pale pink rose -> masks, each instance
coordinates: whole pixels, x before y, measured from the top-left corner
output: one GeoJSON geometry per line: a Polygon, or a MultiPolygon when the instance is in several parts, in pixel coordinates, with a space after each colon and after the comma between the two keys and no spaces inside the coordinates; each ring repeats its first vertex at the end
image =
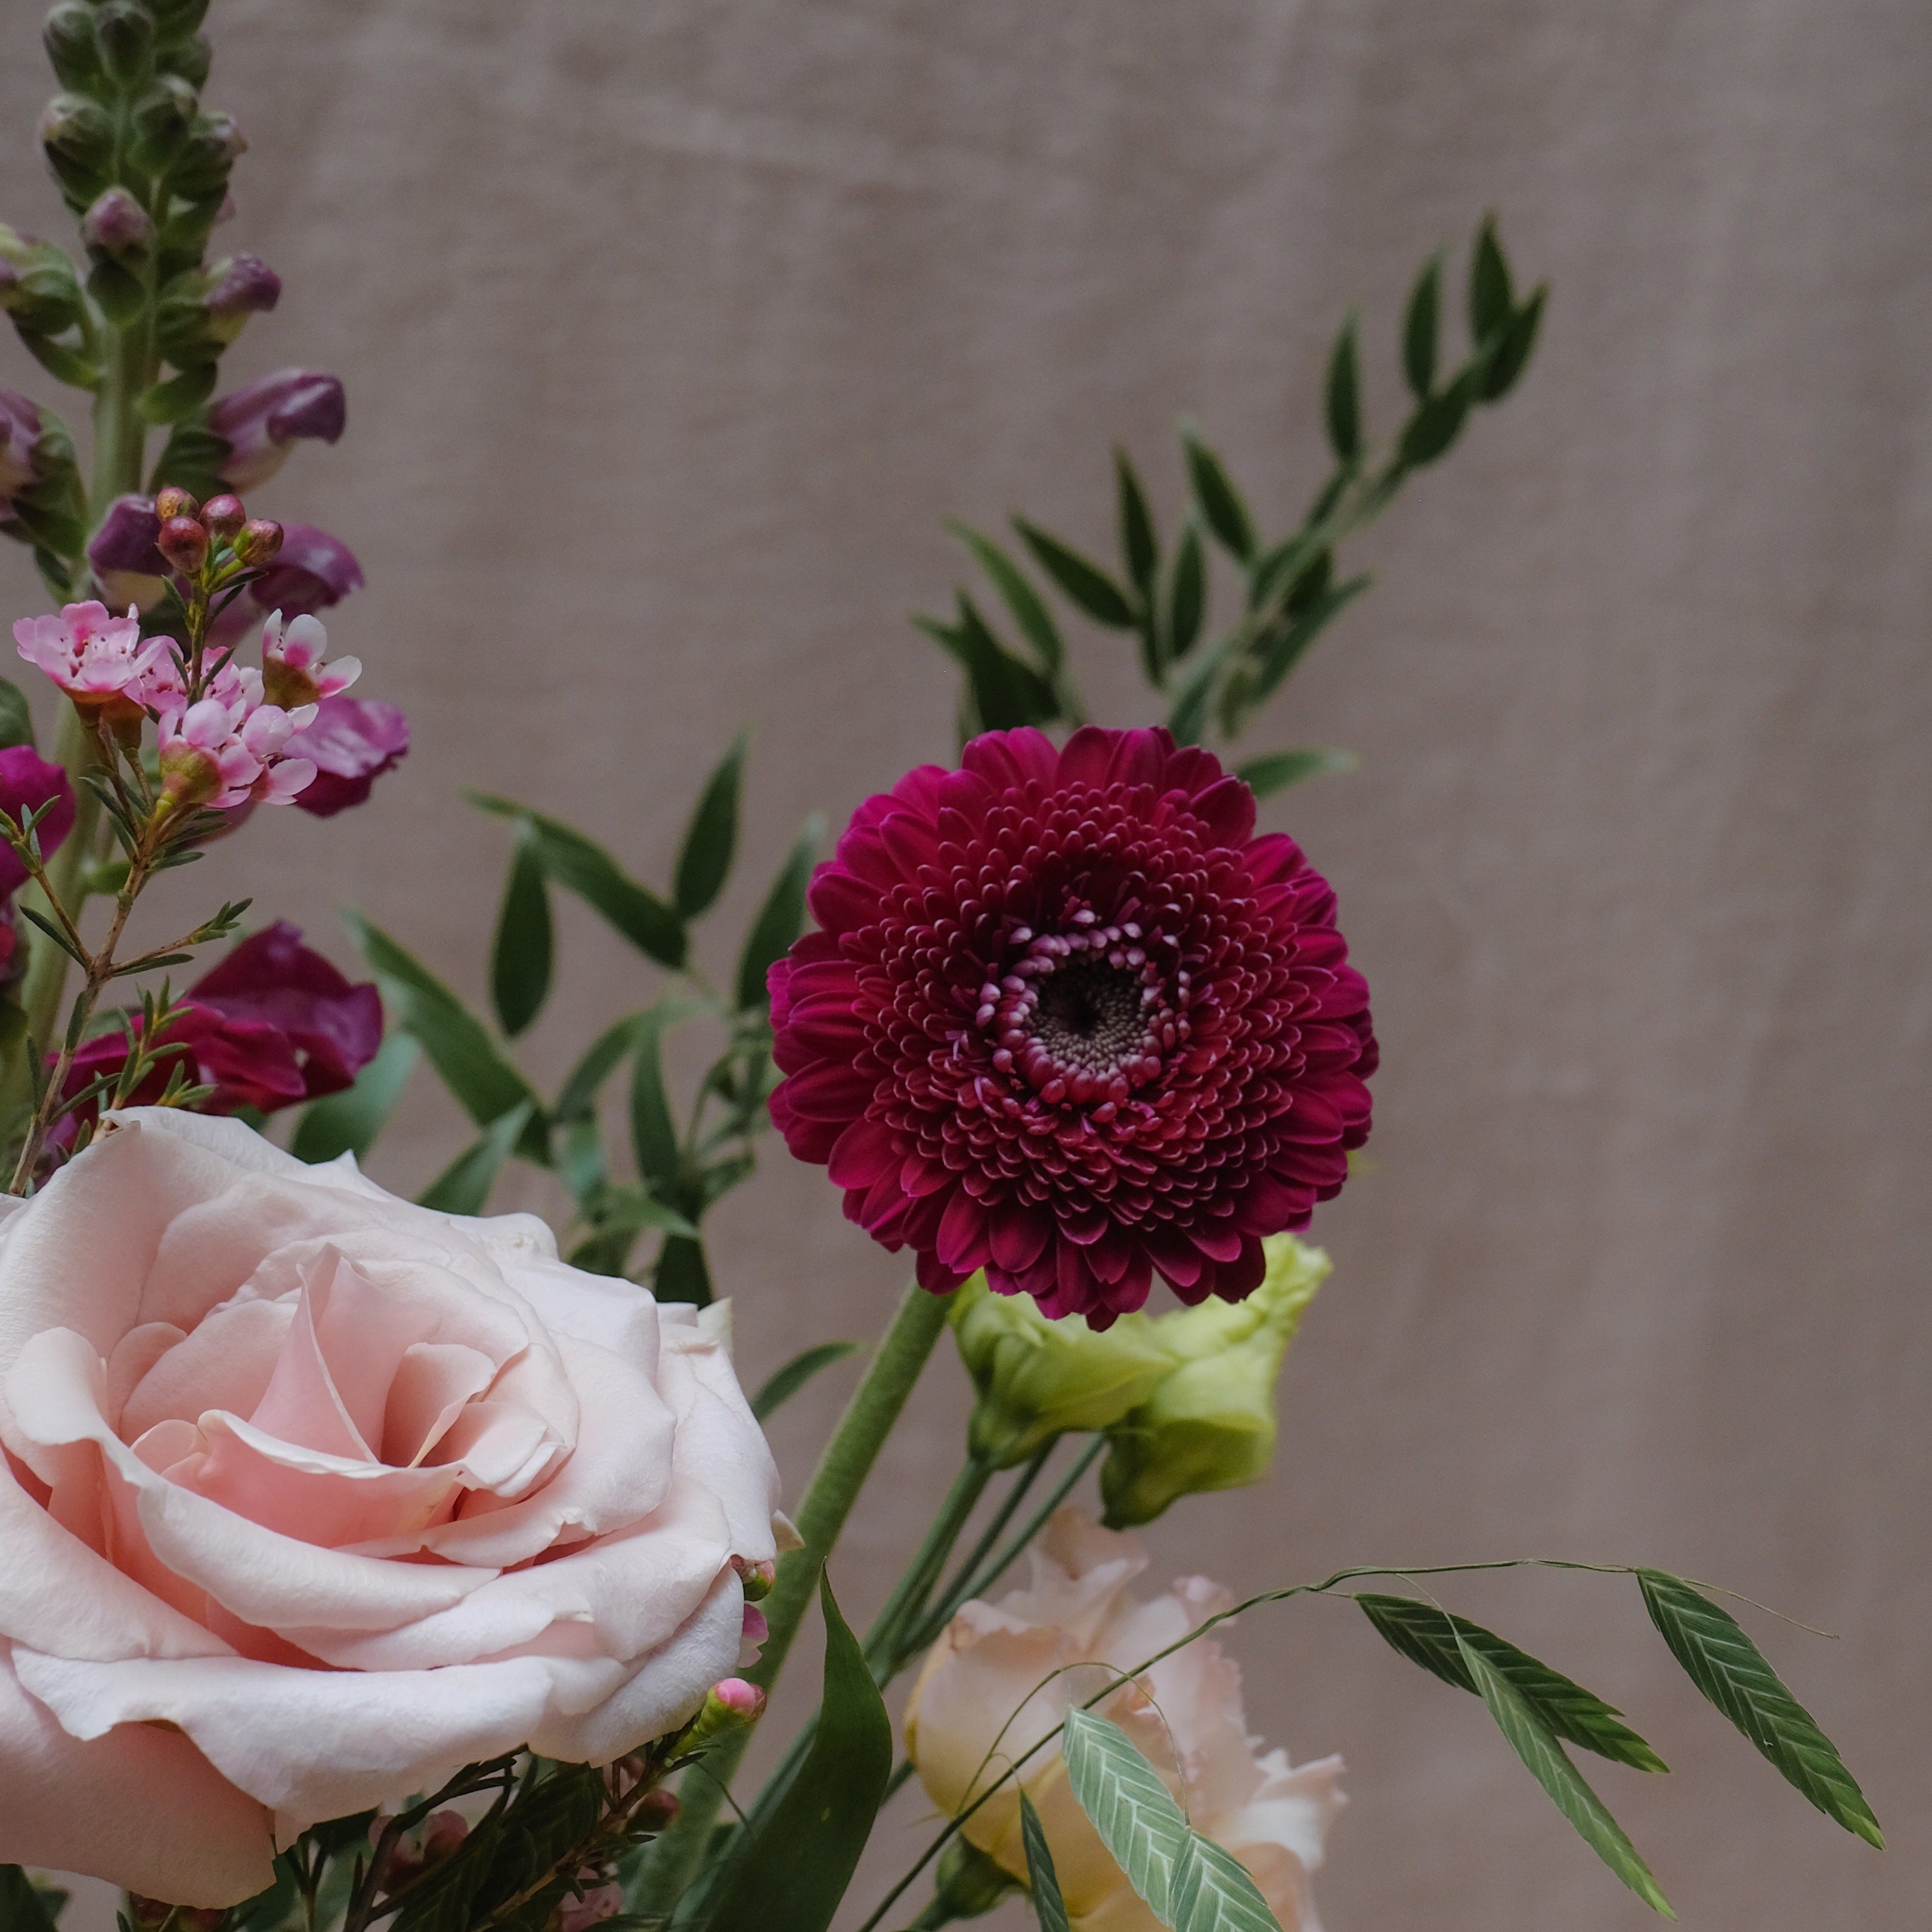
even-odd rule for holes
{"type": "Polygon", "coordinates": [[[82,1871],[178,1904],[219,1906],[268,1886],[272,1851],[304,1826],[433,1790],[463,1765],[524,1746],[556,1759],[607,1764],[684,1721],[737,1660],[744,1627],[741,1569],[773,1556],[776,1471],[732,1372],[722,1312],[658,1304],[635,1286],[566,1267],[547,1227],[530,1216],[470,1220],[398,1201],[342,1161],[308,1168],[232,1119],[132,1108],[0,1227],[0,1860],[82,1871]]]}
{"type": "MultiPolygon", "coordinates": [[[[1030,1553],[1031,1584],[993,1603],[969,1602],[929,1654],[907,1708],[908,1748],[929,1796],[946,1816],[956,1816],[1117,1672],[1130,1669],[1233,1603],[1229,1592],[1202,1577],[1180,1579],[1166,1594],[1141,1603],[1129,1591],[1148,1561],[1142,1544],[1066,1509],[1056,1516],[1030,1553]],[[1035,1692],[1052,1672],[1079,1664],[1105,1667],[1071,1670],[1035,1692]]],[[[1202,1638],[1167,1658],[1096,1707],[1126,1731],[1184,1807],[1194,1826],[1234,1854],[1249,1870],[1286,1932],[1319,1932],[1309,1876],[1320,1864],[1327,1828],[1343,1802],[1338,1756],[1294,1767],[1279,1748],[1258,1757],[1246,1726],[1238,1665],[1211,1638],[1202,1638]]],[[[1019,1777],[1040,1815],[1076,1932],[1157,1932],[1159,1921],[1131,1888],[1072,1796],[1057,1747],[1029,1760],[1019,1777]]],[[[1010,1781],[963,1828],[964,1835],[1018,1879],[1026,1874],[1016,1785],[1010,1781]]]]}

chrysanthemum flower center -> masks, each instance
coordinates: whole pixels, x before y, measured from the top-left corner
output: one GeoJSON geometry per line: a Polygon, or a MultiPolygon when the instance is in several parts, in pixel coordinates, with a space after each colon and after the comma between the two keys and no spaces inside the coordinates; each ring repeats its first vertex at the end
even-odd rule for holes
{"type": "Polygon", "coordinates": [[[1146,1036],[1142,1015],[1142,991],[1135,976],[1093,961],[1079,961],[1055,973],[1040,988],[1035,1015],[1034,1036],[1047,1052],[1064,1064],[1083,1066],[1090,1072],[1104,1076],[1115,1072],[1130,1054],[1137,1056],[1146,1036]]]}

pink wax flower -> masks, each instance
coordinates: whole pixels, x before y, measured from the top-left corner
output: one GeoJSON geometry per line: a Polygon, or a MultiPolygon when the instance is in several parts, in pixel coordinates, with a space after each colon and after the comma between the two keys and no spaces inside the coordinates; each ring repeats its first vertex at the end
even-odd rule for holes
{"type": "Polygon", "coordinates": [[[280,469],[293,442],[302,440],[338,440],[346,425],[346,398],[339,378],[322,372],[291,368],[265,376],[218,400],[208,412],[207,428],[230,445],[230,454],[219,467],[222,479],[237,493],[245,493],[270,478],[280,469]]]}
{"type": "Polygon", "coordinates": [[[98,601],[65,605],[61,613],[19,620],[12,627],[20,656],[49,674],[86,716],[104,716],[113,722],[130,722],[146,716],[145,690],[151,674],[164,668],[176,648],[166,637],[141,638],[138,616],[131,608],[124,617],[115,617],[98,601]]]}
{"type": "Polygon", "coordinates": [[[611,1882],[587,1886],[580,1898],[567,1898],[557,1914],[557,1932],[588,1932],[590,1928],[622,1912],[626,1898],[622,1885],[611,1882]]]}
{"type": "Polygon", "coordinates": [[[294,523],[284,526],[283,545],[262,574],[217,615],[210,628],[209,643],[222,650],[235,645],[277,610],[289,617],[314,614],[332,607],[365,583],[359,564],[346,544],[316,526],[294,523]]]}
{"type": "Polygon", "coordinates": [[[278,608],[267,619],[262,639],[264,686],[268,700],[291,711],[339,694],[356,681],[362,669],[358,661],[351,656],[326,664],[327,634],[324,626],[312,615],[298,615],[286,620],[278,608]]]}
{"type": "Polygon", "coordinates": [[[367,800],[376,778],[391,770],[410,750],[410,730],[404,713],[392,704],[338,695],[320,700],[314,722],[297,730],[284,748],[290,755],[311,761],[317,774],[295,800],[302,809],[324,818],[367,800]]]}
{"type": "MultiPolygon", "coordinates": [[[[381,1045],[384,1021],[380,995],[374,984],[351,984],[328,961],[304,945],[299,929],[280,920],[239,944],[193,986],[162,1039],[187,1044],[188,1054],[164,1058],[145,1078],[130,1104],[149,1104],[160,1098],[176,1058],[185,1059],[192,1081],[217,1089],[205,1109],[226,1114],[246,1105],[266,1113],[347,1088],[381,1045]]],[[[117,1028],[85,1044],[76,1054],[64,1089],[70,1096],[126,1064],[127,1036],[117,1028]]]]}
{"type": "Polygon", "coordinates": [[[1366,1079],[1377,1062],[1365,982],[1348,964],[1330,888],[1285,835],[1254,836],[1254,797],[1205,750],[1178,748],[1166,730],[1082,729],[1060,751],[1036,730],[987,734],[966,746],[959,771],[924,766],[862,806],[809,891],[818,925],[770,975],[780,1084],[771,1112],[795,1156],[827,1165],[850,1216],[889,1249],[913,1248],[923,1285],[944,1292],[982,1268],[996,1292],[1031,1293],[1049,1317],[1082,1313],[1097,1328],[1144,1304],[1156,1269],[1185,1303],[1244,1298],[1264,1278],[1263,1236],[1306,1226],[1314,1204],[1336,1194],[1370,1126],[1366,1079]]]}
{"type": "Polygon", "coordinates": [[[288,742],[299,725],[310,722],[314,715],[306,706],[294,713],[262,701],[261,676],[252,670],[224,665],[208,694],[191,704],[183,704],[176,693],[160,709],[159,764],[164,795],[179,809],[198,806],[221,811],[248,802],[290,803],[316,776],[315,765],[304,757],[286,755],[288,742]]]}
{"type": "MultiPolygon", "coordinates": [[[[52,808],[38,822],[36,830],[43,856],[50,857],[70,831],[76,812],[71,784],[62,766],[41,760],[31,746],[20,745],[0,750],[0,807],[17,824],[29,812],[52,802],[52,808]]],[[[0,840],[0,898],[8,898],[27,882],[26,867],[10,844],[0,840]]],[[[13,950],[13,934],[9,929],[0,958],[0,966],[13,950]]]]}

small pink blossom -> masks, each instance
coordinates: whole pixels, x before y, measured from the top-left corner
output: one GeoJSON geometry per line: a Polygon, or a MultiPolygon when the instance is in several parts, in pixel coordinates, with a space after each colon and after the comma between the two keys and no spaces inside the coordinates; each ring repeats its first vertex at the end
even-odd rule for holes
{"type": "Polygon", "coordinates": [[[115,617],[98,601],[65,605],[61,613],[16,621],[13,629],[20,656],[52,677],[83,712],[129,719],[146,712],[148,683],[172,668],[173,641],[163,635],[142,639],[137,614],[131,608],[125,617],[115,617]]]}
{"type": "Polygon", "coordinates": [[[328,638],[324,626],[312,615],[300,614],[285,621],[279,608],[269,616],[264,628],[262,644],[265,686],[269,700],[292,711],[340,694],[356,682],[362,670],[358,659],[351,657],[325,664],[328,638]]]}
{"type": "Polygon", "coordinates": [[[300,716],[262,701],[260,674],[225,665],[213,682],[210,694],[193,704],[165,707],[160,719],[160,766],[165,794],[178,808],[196,806],[225,810],[248,802],[290,803],[316,774],[312,760],[282,755],[300,716]]]}

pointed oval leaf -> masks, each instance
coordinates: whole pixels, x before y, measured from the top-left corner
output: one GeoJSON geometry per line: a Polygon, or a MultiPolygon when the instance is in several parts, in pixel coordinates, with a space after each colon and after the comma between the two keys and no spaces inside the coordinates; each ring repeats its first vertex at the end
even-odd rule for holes
{"type": "Polygon", "coordinates": [[[1044,669],[1051,675],[1059,674],[1064,664],[1064,644],[1048,610],[1030,583],[1001,548],[974,528],[955,520],[946,526],[968,548],[994,584],[1044,669]]]}
{"type": "Polygon", "coordinates": [[[1199,638],[1206,605],[1206,575],[1204,550],[1198,525],[1190,520],[1184,530],[1177,550],[1169,584],[1166,623],[1166,655],[1170,664],[1186,656],[1199,638]]]}
{"type": "Polygon", "coordinates": [[[1117,447],[1114,452],[1117,486],[1117,509],[1123,560],[1130,581],[1139,589],[1144,602],[1150,598],[1160,559],[1159,544],[1150,508],[1142,484],[1125,451],[1117,447]]]}
{"type": "Polygon", "coordinates": [[[658,1301],[687,1304],[700,1307],[710,1305],[714,1298],[712,1282],[701,1240],[674,1235],[665,1241],[652,1276],[653,1292],[658,1301]]]}
{"type": "Polygon", "coordinates": [[[1628,1886],[1665,1918],[1676,1916],[1654,1879],[1620,1827],[1571,1762],[1543,1720],[1514,1686],[1474,1646],[1461,1640],[1459,1648],[1466,1670],[1504,1736],[1558,1808],[1606,1864],[1628,1886]]]}
{"type": "Polygon", "coordinates": [[[1278,627],[1263,643],[1250,702],[1257,705],[1271,694],[1308,650],[1323,628],[1370,586],[1370,579],[1366,574],[1328,590],[1293,620],[1278,627]]]}
{"type": "Polygon", "coordinates": [[[1519,380],[1532,352],[1547,293],[1546,286],[1538,286],[1526,303],[1516,310],[1510,323],[1498,340],[1483,368],[1479,388],[1480,398],[1485,404],[1498,400],[1519,380]]]}
{"type": "Polygon", "coordinates": [[[1257,799],[1264,798],[1315,778],[1353,770],[1359,762],[1358,754],[1336,748],[1310,748],[1286,749],[1252,760],[1238,766],[1234,774],[1250,786],[1257,799]]]}
{"type": "Polygon", "coordinates": [[[1399,458],[1404,466],[1420,467],[1438,460],[1454,442],[1466,420],[1470,400],[1470,388],[1466,380],[1456,382],[1418,406],[1403,428],[1398,445],[1399,458]]]}
{"type": "Polygon", "coordinates": [[[598,1036],[568,1076],[554,1110],[554,1118],[560,1122],[573,1121],[590,1114],[602,1084],[631,1048],[644,1013],[634,1012],[619,1019],[598,1036]]]}
{"type": "Polygon", "coordinates": [[[40,1895],[22,1868],[16,1864],[0,1865],[0,1932],[56,1932],[56,1924],[40,1895]]]}
{"type": "Polygon", "coordinates": [[[1252,559],[1256,546],[1255,531],[1246,506],[1218,454],[1191,431],[1184,431],[1181,441],[1192,493],[1210,530],[1228,552],[1244,564],[1252,559]]]}
{"type": "Polygon", "coordinates": [[[1096,563],[1024,518],[1016,515],[1012,525],[1040,565],[1072,602],[1096,621],[1110,628],[1126,630],[1134,628],[1134,608],[1127,592],[1096,563]]]}
{"type": "Polygon", "coordinates": [[[0,748],[10,748],[22,746],[34,748],[36,742],[32,718],[24,694],[11,680],[0,677],[0,748]]]}
{"type": "Polygon", "coordinates": [[[1473,245],[1468,291],[1468,317],[1471,334],[1478,344],[1508,326],[1514,311],[1512,283],[1507,260],[1496,232],[1495,217],[1486,215],[1478,231],[1473,245]]]}
{"type": "Polygon", "coordinates": [[[715,903],[729,874],[737,840],[746,734],[741,730],[707,781],[688,826],[674,871],[674,900],[677,912],[686,920],[698,916],[715,903]]]}
{"type": "Polygon", "coordinates": [[[420,1052],[416,1040],[406,1032],[391,1032],[350,1088],[311,1102],[302,1112],[290,1148],[296,1158],[314,1165],[332,1160],[348,1151],[362,1162],[375,1142],[397,1102],[420,1052]]]}
{"type": "Polygon", "coordinates": [[[1431,256],[1419,274],[1411,295],[1405,316],[1402,344],[1404,372],[1409,386],[1418,400],[1427,398],[1432,388],[1438,352],[1442,256],[1439,251],[1431,256]]]}
{"type": "Polygon", "coordinates": [[[524,1132],[535,1110],[533,1102],[526,1100],[489,1124],[478,1138],[418,1198],[418,1204],[456,1216],[481,1216],[497,1176],[524,1132]]]}
{"type": "Polygon", "coordinates": [[[853,1340],[838,1340],[815,1346],[804,1351],[787,1362],[764,1382],[751,1402],[753,1416],[761,1424],[824,1368],[860,1350],[864,1345],[853,1340]]]}
{"type": "Polygon", "coordinates": [[[822,1703],[811,1750],[785,1793],[735,1858],[716,1904],[706,1915],[706,1932],[825,1932],[846,1893],[883,1798],[892,1765],[891,1725],[862,1649],[841,1616],[827,1578],[821,1574],[820,1595],[826,1636],[822,1703]]]}
{"type": "Polygon", "coordinates": [[[1249,1871],[1231,1852],[1199,1832],[1191,1832],[1175,1874],[1174,1926],[1176,1932],[1282,1932],[1280,1925],[1249,1871]]]}
{"type": "Polygon", "coordinates": [[[1050,682],[1030,666],[1004,649],[969,596],[962,590],[956,594],[958,620],[953,630],[956,654],[966,670],[983,729],[1004,730],[1054,722],[1059,714],[1058,699],[1050,682]]]}
{"type": "Polygon", "coordinates": [[[1343,323],[1330,354],[1325,385],[1325,421],[1330,442],[1339,460],[1345,466],[1354,464],[1360,455],[1362,441],[1356,319],[1352,314],[1343,323]]]}
{"type": "Polygon", "coordinates": [[[736,982],[736,1004],[741,1010],[763,1009],[767,1004],[766,978],[770,966],[785,953],[798,938],[805,916],[806,892],[824,830],[824,819],[814,815],[806,820],[752,926],[739,961],[736,982]]]}
{"type": "Polygon", "coordinates": [[[1070,1932],[1070,1920],[1042,1826],[1030,1797],[1022,1787],[1020,1794],[1022,1835],[1028,1872],[1028,1888],[1040,1932],[1070,1932]]]}
{"type": "Polygon", "coordinates": [[[1119,1726],[1090,1711],[1076,1708],[1066,1717],[1060,1744],[1070,1787],[1109,1852],[1137,1893],[1165,1924],[1173,1924],[1175,1871],[1191,1834],[1186,1820],[1152,1765],[1139,1752],[1119,1726]]]}
{"type": "Polygon", "coordinates": [[[653,1007],[640,1017],[633,1030],[635,1042],[630,1104],[633,1151],[639,1174],[648,1186],[668,1194],[675,1192],[680,1178],[680,1158],[676,1131],[673,1123],[662,1072],[660,1037],[668,1022],[664,1009],[653,1007]]]}
{"type": "Polygon", "coordinates": [[[520,824],[512,854],[492,951],[491,992],[498,1019],[506,1035],[514,1039],[534,1020],[548,996],[551,982],[554,952],[553,928],[544,874],[532,830],[520,824]]]}
{"type": "Polygon", "coordinates": [[[1696,1687],[1812,1804],[1847,1830],[1882,1850],[1883,1837],[1876,1816],[1835,1748],[1731,1616],[1682,1580],[1657,1570],[1640,1570],[1637,1577],[1651,1619],[1696,1687]]]}

